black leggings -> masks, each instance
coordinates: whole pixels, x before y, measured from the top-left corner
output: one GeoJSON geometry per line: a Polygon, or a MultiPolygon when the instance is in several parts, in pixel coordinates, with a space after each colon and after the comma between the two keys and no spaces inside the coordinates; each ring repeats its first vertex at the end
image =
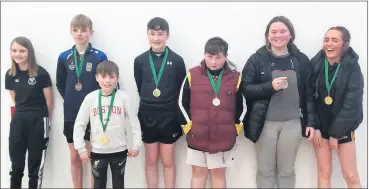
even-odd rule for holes
{"type": "Polygon", "coordinates": [[[94,187],[92,188],[99,189],[104,189],[106,188],[107,176],[107,171],[108,165],[110,165],[112,176],[112,185],[114,189],[123,188],[124,188],[124,178],[125,168],[128,150],[123,151],[115,153],[107,154],[100,154],[91,152],[91,167],[92,173],[94,180],[94,187]]]}

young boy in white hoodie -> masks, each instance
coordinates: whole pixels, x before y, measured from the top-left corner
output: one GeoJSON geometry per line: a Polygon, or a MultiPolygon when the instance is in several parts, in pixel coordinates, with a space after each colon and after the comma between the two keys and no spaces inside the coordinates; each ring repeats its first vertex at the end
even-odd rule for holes
{"type": "Polygon", "coordinates": [[[119,68],[113,61],[106,60],[97,65],[96,75],[96,79],[101,88],[88,94],[85,98],[79,110],[75,123],[73,137],[75,149],[78,150],[81,160],[85,162],[90,160],[92,168],[92,172],[94,179],[94,188],[106,188],[107,174],[107,168],[110,164],[112,175],[113,188],[124,188],[124,175],[127,155],[129,157],[136,157],[139,153],[139,149],[142,143],[140,125],[136,113],[133,112],[129,103],[130,99],[125,92],[115,88],[119,78],[119,68]],[[123,124],[126,118],[132,127],[133,141],[133,146],[129,151],[127,148],[127,137],[125,133],[127,125],[123,124]],[[86,148],[84,138],[86,128],[89,121],[91,126],[91,140],[92,150],[90,155],[86,148]]]}

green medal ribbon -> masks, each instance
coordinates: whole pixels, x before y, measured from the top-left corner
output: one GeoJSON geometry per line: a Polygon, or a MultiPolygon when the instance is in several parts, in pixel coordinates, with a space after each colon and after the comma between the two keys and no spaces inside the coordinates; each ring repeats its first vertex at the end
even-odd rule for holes
{"type": "Polygon", "coordinates": [[[224,69],[223,67],[218,77],[217,83],[216,85],[212,76],[209,71],[210,70],[207,70],[207,74],[212,86],[214,93],[215,91],[216,96],[218,96],[219,91],[220,87],[223,74],[224,69]]]}
{"type": "Polygon", "coordinates": [[[73,50],[74,61],[76,66],[75,71],[76,71],[76,75],[79,83],[79,80],[82,70],[84,62],[85,54],[87,53],[84,53],[80,59],[80,61],[78,64],[77,57],[77,51],[75,47],[73,50]]]}
{"type": "Polygon", "coordinates": [[[102,93],[100,89],[99,91],[98,106],[100,119],[103,129],[104,133],[107,127],[108,122],[109,122],[112,110],[115,97],[116,90],[114,89],[112,93],[112,94],[109,107],[108,110],[107,120],[105,124],[104,124],[103,120],[102,107],[101,99],[102,97],[102,93]]]}
{"type": "Polygon", "coordinates": [[[165,50],[165,54],[162,62],[161,65],[158,76],[156,73],[156,72],[153,59],[151,54],[149,51],[149,60],[152,73],[156,87],[157,87],[161,79],[164,69],[165,64],[167,60],[168,54],[168,50],[166,46],[165,50]]]}
{"type": "Polygon", "coordinates": [[[330,91],[335,80],[339,69],[341,64],[342,63],[339,63],[336,69],[332,79],[331,82],[332,83],[329,83],[328,66],[328,61],[329,60],[325,59],[325,75],[326,87],[328,92],[328,96],[330,95],[330,91]]]}

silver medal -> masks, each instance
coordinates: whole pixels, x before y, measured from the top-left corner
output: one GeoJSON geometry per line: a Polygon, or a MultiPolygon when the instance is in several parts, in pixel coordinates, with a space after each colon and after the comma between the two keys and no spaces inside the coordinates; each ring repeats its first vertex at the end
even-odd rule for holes
{"type": "Polygon", "coordinates": [[[218,98],[214,98],[212,102],[214,106],[219,106],[220,104],[220,100],[218,98]]]}

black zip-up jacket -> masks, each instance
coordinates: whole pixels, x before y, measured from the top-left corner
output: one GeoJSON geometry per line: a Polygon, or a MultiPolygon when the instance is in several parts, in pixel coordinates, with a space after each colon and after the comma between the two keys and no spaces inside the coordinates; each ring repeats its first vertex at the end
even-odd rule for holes
{"type": "MultiPolygon", "coordinates": [[[[356,130],[363,120],[363,95],[364,81],[360,66],[358,62],[359,57],[350,46],[348,51],[341,60],[341,65],[332,88],[336,89],[331,92],[334,97],[332,107],[332,123],[328,131],[329,136],[338,139],[344,137],[348,132],[356,130]]],[[[313,66],[312,83],[314,86],[314,100],[315,104],[323,102],[319,99],[325,97],[319,97],[319,94],[322,87],[319,87],[319,77],[324,76],[324,61],[326,57],[324,50],[320,50],[311,60],[313,66]]],[[[317,115],[317,129],[320,129],[319,115],[317,115]]]]}
{"type": "MultiPolygon", "coordinates": [[[[248,60],[242,71],[242,77],[243,93],[246,99],[247,109],[247,113],[244,120],[244,133],[246,137],[254,143],[258,140],[263,128],[267,111],[271,97],[276,91],[275,91],[272,86],[271,53],[263,46],[256,51],[248,60]]],[[[302,132],[302,136],[307,137],[305,134],[305,130],[306,126],[315,127],[315,120],[314,105],[312,97],[313,93],[311,78],[312,67],[307,56],[298,49],[294,44],[287,45],[294,66],[297,78],[300,102],[300,108],[302,132]]]]}
{"type": "Polygon", "coordinates": [[[186,70],[184,61],[182,57],[171,50],[168,46],[168,54],[167,61],[165,65],[162,77],[157,88],[161,91],[161,95],[158,97],[153,96],[153,91],[156,87],[150,65],[149,60],[149,54],[151,52],[155,67],[156,73],[158,75],[160,68],[161,64],[164,57],[164,52],[160,56],[156,56],[151,49],[143,53],[135,58],[134,63],[134,75],[137,87],[138,93],[140,97],[139,110],[140,113],[159,113],[172,114],[177,117],[179,115],[178,98],[181,86],[184,79],[186,75],[186,70]]]}

